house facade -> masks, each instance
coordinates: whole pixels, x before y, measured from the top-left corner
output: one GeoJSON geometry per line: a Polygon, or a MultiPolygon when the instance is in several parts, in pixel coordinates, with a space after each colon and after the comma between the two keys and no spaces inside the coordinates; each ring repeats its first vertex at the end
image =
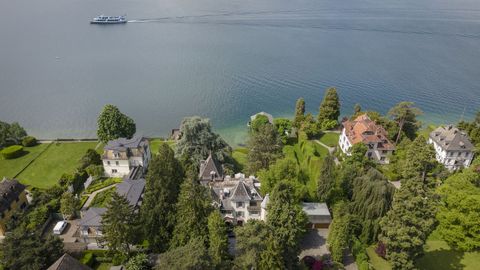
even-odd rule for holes
{"type": "Polygon", "coordinates": [[[11,180],[4,178],[0,183],[0,237],[5,236],[6,230],[6,225],[12,217],[15,211],[19,209],[24,209],[28,204],[26,195],[25,190],[25,186],[21,184],[16,180],[11,180]]]}
{"type": "Polygon", "coordinates": [[[436,154],[436,160],[445,166],[449,171],[457,170],[463,168],[469,167],[473,159],[474,155],[473,151],[474,147],[466,133],[451,125],[439,127],[430,133],[428,141],[434,147],[436,154]]]}
{"type": "Polygon", "coordinates": [[[107,142],[109,143],[104,148],[104,152],[102,157],[105,174],[109,177],[122,177],[128,175],[133,168],[140,167],[145,171],[151,158],[151,153],[148,140],[144,137],[136,136],[131,139],[121,138],[107,142]]]}
{"type": "Polygon", "coordinates": [[[215,182],[211,185],[212,195],[214,200],[226,222],[230,222],[234,225],[242,225],[252,219],[261,219],[261,205],[264,199],[261,195],[258,189],[260,185],[259,181],[255,177],[251,176],[246,179],[244,174],[236,174],[234,178],[227,176],[222,182],[215,182]]]}
{"type": "Polygon", "coordinates": [[[351,155],[350,151],[353,145],[359,143],[365,144],[368,148],[367,157],[376,161],[381,164],[389,164],[389,157],[395,149],[394,145],[387,137],[387,133],[382,126],[378,125],[365,114],[358,116],[354,121],[347,120],[342,123],[343,127],[339,142],[340,149],[347,155],[351,155]]]}

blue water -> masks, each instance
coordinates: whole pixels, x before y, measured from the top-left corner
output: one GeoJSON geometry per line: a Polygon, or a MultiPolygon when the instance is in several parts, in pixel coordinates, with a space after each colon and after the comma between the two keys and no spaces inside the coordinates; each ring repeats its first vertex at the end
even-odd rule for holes
{"type": "Polygon", "coordinates": [[[211,118],[215,127],[233,144],[243,141],[241,135],[249,116],[259,111],[267,111],[276,116],[287,116],[293,113],[296,99],[301,96],[307,100],[307,110],[316,113],[325,88],[335,85],[340,93],[343,114],[349,114],[356,102],[364,108],[385,112],[394,104],[403,100],[414,101],[424,112],[423,121],[436,123],[457,122],[465,109],[464,118],[470,118],[480,107],[480,1],[450,0],[370,0],[295,1],[289,0],[55,0],[30,1],[23,0],[0,0],[0,121],[19,121],[32,134],[40,138],[95,137],[96,117],[105,103],[117,104],[121,110],[136,120],[138,131],[148,136],[166,136],[170,129],[177,127],[183,116],[200,115],[211,118]],[[88,20],[101,13],[112,15],[128,14],[129,24],[110,26],[89,25],[88,20]]]}

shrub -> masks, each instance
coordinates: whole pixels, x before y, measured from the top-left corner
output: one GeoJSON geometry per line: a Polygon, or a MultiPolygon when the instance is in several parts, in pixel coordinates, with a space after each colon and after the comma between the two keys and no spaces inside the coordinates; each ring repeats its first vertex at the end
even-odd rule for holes
{"type": "Polygon", "coordinates": [[[31,136],[27,136],[23,138],[22,143],[23,146],[28,147],[35,146],[37,143],[37,139],[35,137],[31,136]]]}
{"type": "Polygon", "coordinates": [[[23,146],[19,145],[15,145],[4,148],[1,152],[2,156],[6,159],[13,159],[18,157],[22,155],[23,151],[23,146]]]}
{"type": "Polygon", "coordinates": [[[93,253],[90,252],[86,252],[83,257],[82,257],[80,261],[81,263],[90,267],[92,267],[94,263],[94,258],[93,253]]]}

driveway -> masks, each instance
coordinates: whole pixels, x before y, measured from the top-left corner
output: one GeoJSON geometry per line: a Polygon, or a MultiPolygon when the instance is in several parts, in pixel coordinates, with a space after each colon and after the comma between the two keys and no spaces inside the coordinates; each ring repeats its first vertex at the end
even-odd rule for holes
{"type": "Polygon", "coordinates": [[[59,237],[66,243],[72,243],[77,241],[76,237],[74,237],[75,232],[78,230],[78,223],[80,220],[81,219],[76,219],[74,220],[69,220],[67,221],[68,225],[67,226],[63,232],[59,237]]]}
{"type": "Polygon", "coordinates": [[[311,256],[317,258],[315,259],[320,259],[322,255],[328,254],[329,252],[326,246],[326,242],[328,234],[328,229],[309,229],[306,234],[300,243],[301,252],[299,256],[301,258],[307,256],[311,256]]]}

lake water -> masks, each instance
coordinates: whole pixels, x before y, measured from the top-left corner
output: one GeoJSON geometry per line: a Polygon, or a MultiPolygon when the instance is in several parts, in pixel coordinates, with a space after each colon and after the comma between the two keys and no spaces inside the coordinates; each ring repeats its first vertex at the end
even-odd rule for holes
{"type": "Polygon", "coordinates": [[[465,117],[469,119],[480,106],[480,1],[450,0],[326,0],[41,0],[0,0],[0,119],[4,121],[18,121],[32,134],[41,138],[94,137],[97,116],[104,104],[113,103],[136,121],[138,130],[148,136],[166,136],[170,129],[177,127],[183,116],[199,115],[211,118],[215,128],[233,144],[241,142],[249,116],[259,111],[267,111],[276,116],[287,116],[293,113],[296,98],[303,96],[307,102],[307,110],[316,113],[325,88],[335,85],[340,93],[343,114],[349,114],[356,102],[364,108],[384,112],[401,100],[412,100],[425,111],[423,121],[437,123],[458,121],[465,108],[465,117]],[[112,15],[128,14],[129,24],[108,26],[90,25],[88,20],[101,13],[112,15]]]}

